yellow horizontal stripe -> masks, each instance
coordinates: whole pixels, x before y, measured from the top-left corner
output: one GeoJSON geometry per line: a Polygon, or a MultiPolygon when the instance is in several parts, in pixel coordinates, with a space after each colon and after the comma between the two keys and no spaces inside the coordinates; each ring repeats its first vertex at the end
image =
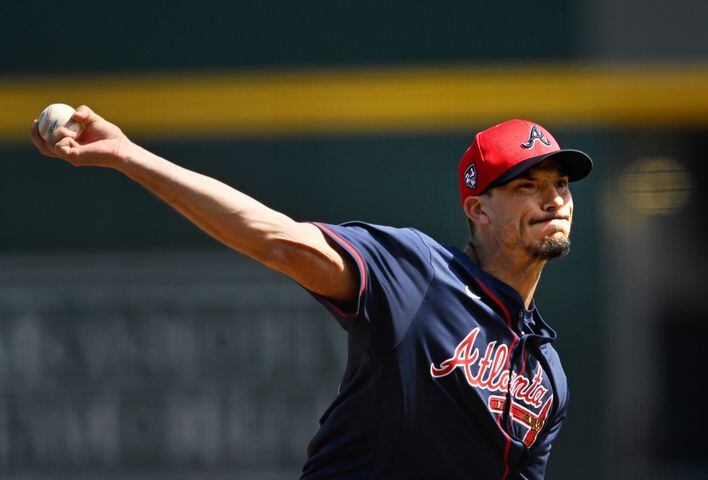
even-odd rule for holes
{"type": "Polygon", "coordinates": [[[522,117],[553,125],[617,127],[696,125],[708,125],[708,63],[682,65],[626,65],[462,66],[360,69],[344,69],[325,71],[153,74],[8,78],[0,78],[0,142],[24,141],[31,122],[50,103],[86,104],[136,137],[182,137],[186,136],[323,134],[349,132],[449,131],[464,129],[514,117],[522,117]]]}

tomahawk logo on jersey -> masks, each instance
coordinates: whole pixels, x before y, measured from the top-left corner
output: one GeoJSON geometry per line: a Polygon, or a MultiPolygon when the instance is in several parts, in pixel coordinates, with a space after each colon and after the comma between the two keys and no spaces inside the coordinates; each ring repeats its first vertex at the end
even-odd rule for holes
{"type": "Polygon", "coordinates": [[[483,271],[460,250],[440,244],[419,231],[353,222],[341,225],[315,224],[350,256],[361,275],[357,305],[333,305],[318,296],[348,333],[348,362],[338,395],[321,420],[321,429],[310,444],[302,478],[399,479],[542,479],[552,443],[564,419],[567,402],[566,380],[557,355],[551,346],[556,336],[534,308],[527,311],[517,291],[483,271]]]}

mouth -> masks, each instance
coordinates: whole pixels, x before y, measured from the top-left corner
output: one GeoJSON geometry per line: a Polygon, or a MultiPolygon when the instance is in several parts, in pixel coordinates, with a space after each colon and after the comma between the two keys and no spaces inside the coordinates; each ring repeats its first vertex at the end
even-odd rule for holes
{"type": "Polygon", "coordinates": [[[539,219],[531,221],[530,225],[538,225],[536,224],[548,225],[552,224],[555,222],[567,222],[570,220],[566,217],[555,217],[554,215],[554,217],[539,219]]]}
{"type": "Polygon", "coordinates": [[[530,228],[538,234],[541,234],[543,237],[561,235],[567,237],[570,230],[570,225],[569,220],[565,217],[551,217],[553,218],[539,219],[530,223],[530,228]]]}

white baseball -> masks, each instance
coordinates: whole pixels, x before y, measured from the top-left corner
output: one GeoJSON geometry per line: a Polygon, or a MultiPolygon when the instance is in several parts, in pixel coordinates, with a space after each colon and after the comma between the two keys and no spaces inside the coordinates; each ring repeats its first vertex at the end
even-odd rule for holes
{"type": "Polygon", "coordinates": [[[38,128],[40,136],[46,141],[58,127],[63,126],[79,134],[83,129],[83,124],[70,119],[76,110],[70,106],[65,104],[56,103],[50,105],[43,110],[38,119],[38,128]]]}

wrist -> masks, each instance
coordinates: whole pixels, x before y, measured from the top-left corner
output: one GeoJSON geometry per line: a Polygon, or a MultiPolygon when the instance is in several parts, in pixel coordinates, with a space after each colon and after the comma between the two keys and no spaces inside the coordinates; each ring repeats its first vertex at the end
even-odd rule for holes
{"type": "Polygon", "coordinates": [[[145,151],[140,146],[134,143],[124,136],[120,139],[115,151],[114,160],[112,167],[124,173],[129,169],[131,165],[139,161],[141,155],[141,151],[145,151]]]}

